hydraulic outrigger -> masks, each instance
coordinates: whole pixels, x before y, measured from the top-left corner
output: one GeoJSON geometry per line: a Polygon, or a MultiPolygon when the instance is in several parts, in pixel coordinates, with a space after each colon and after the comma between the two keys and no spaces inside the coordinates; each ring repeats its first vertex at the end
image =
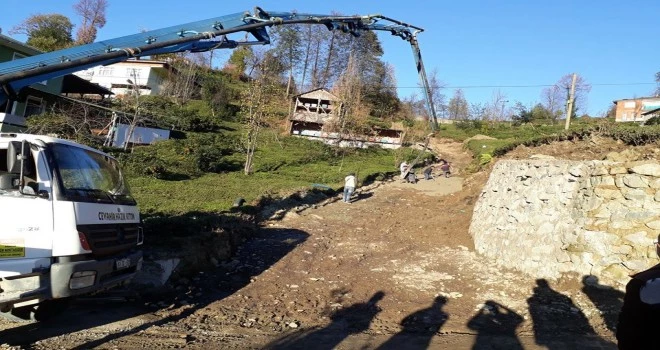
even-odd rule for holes
{"type": "Polygon", "coordinates": [[[420,81],[424,89],[430,118],[431,130],[437,130],[437,119],[417,37],[424,29],[380,15],[352,16],[341,16],[280,12],[268,12],[256,7],[253,14],[247,12],[233,14],[112,39],[41,54],[8,62],[0,63],[0,105],[9,100],[15,100],[21,89],[32,84],[96,66],[113,64],[130,58],[177,52],[198,52],[249,45],[263,45],[271,43],[267,27],[294,24],[323,24],[330,30],[337,30],[357,36],[363,31],[386,31],[409,42],[412,48],[420,81]],[[238,32],[245,32],[252,35],[253,41],[236,41],[228,39],[227,35],[238,32]]]}

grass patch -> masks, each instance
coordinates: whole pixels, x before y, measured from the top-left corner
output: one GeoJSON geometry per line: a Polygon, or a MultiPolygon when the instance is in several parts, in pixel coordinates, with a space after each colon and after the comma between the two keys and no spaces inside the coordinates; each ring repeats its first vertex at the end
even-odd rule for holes
{"type": "Polygon", "coordinates": [[[494,151],[507,145],[515,143],[516,139],[504,139],[502,140],[498,139],[490,140],[485,139],[481,140],[469,140],[465,146],[472,152],[474,158],[479,158],[483,154],[488,154],[492,155],[494,151]]]}
{"type": "MultiPolygon", "coordinates": [[[[319,142],[289,136],[276,138],[271,132],[263,134],[262,145],[256,150],[253,174],[243,175],[242,163],[245,155],[236,148],[229,154],[215,153],[218,164],[225,164],[215,173],[199,167],[207,163],[201,162],[205,157],[196,151],[195,144],[201,149],[214,149],[214,144],[197,145],[197,138],[146,147],[139,152],[127,156],[126,163],[131,174],[128,179],[143,214],[160,213],[179,215],[189,212],[216,212],[229,210],[237,198],[242,198],[249,203],[254,202],[262,197],[312,188],[313,184],[322,184],[336,190],[343,186],[343,180],[347,173],[355,172],[360,183],[367,183],[384,178],[397,172],[397,157],[415,157],[420,151],[395,151],[376,148],[364,149],[336,149],[319,142]],[[166,164],[164,169],[171,172],[177,172],[177,176],[155,176],[144,172],[147,155],[151,155],[149,162],[166,164]]],[[[225,138],[220,137],[206,141],[217,142],[217,147],[227,153],[229,148],[225,138]]]]}

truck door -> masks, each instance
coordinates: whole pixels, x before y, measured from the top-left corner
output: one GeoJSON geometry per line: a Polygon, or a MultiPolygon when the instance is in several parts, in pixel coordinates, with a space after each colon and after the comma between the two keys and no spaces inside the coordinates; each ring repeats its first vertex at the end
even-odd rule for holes
{"type": "Polygon", "coordinates": [[[0,277],[4,277],[36,272],[50,266],[52,253],[53,229],[53,203],[52,186],[50,174],[43,150],[34,145],[26,144],[28,156],[24,161],[26,165],[23,172],[25,181],[24,194],[20,193],[18,184],[20,174],[16,174],[16,170],[8,168],[7,158],[12,156],[7,148],[7,144],[0,144],[0,277]],[[37,195],[41,190],[43,195],[37,195]]]}

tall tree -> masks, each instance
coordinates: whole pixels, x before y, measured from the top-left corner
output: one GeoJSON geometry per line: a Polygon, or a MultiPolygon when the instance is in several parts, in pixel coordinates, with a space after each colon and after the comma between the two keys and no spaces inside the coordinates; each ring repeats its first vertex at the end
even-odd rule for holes
{"type": "Polygon", "coordinates": [[[313,29],[314,25],[308,24],[306,29],[304,33],[303,39],[304,43],[304,57],[302,60],[302,76],[300,80],[300,86],[299,91],[305,91],[306,83],[306,79],[310,62],[310,51],[312,46],[313,36],[312,37],[313,29]]]}
{"type": "Polygon", "coordinates": [[[658,85],[657,89],[656,90],[656,94],[659,95],[660,95],[660,72],[657,72],[655,76],[655,79],[658,85]]]}
{"type": "Polygon", "coordinates": [[[241,99],[243,104],[241,114],[242,119],[245,124],[245,128],[243,142],[246,154],[246,160],[244,164],[244,172],[247,176],[253,172],[254,156],[258,144],[261,127],[268,125],[273,119],[277,119],[277,111],[282,109],[281,98],[276,98],[281,95],[281,91],[278,91],[280,74],[282,73],[282,64],[274,54],[267,52],[263,55],[258,55],[259,59],[250,69],[255,72],[254,77],[250,82],[248,89],[245,90],[241,99]]]}
{"type": "Polygon", "coordinates": [[[285,26],[276,26],[271,33],[275,44],[275,52],[280,58],[281,63],[284,65],[288,73],[287,81],[286,96],[290,95],[293,88],[296,86],[294,74],[296,68],[302,59],[303,53],[301,46],[301,39],[300,32],[302,27],[299,25],[289,25],[285,26]]]}
{"type": "Polygon", "coordinates": [[[86,44],[94,42],[96,38],[98,29],[104,27],[106,23],[106,10],[108,5],[107,0],[79,0],[73,7],[75,12],[82,18],[81,24],[76,33],[76,44],[86,44]]]}
{"type": "Polygon", "coordinates": [[[53,51],[69,47],[73,44],[72,33],[73,25],[68,17],[58,14],[36,14],[30,16],[24,21],[13,28],[10,32],[12,34],[22,34],[27,36],[27,44],[43,51],[53,51]]]}
{"type": "Polygon", "coordinates": [[[467,101],[464,96],[462,89],[457,89],[452,97],[448,103],[448,108],[449,118],[455,120],[464,120],[468,119],[469,115],[469,105],[467,101]]]}
{"type": "Polygon", "coordinates": [[[333,122],[329,124],[330,131],[338,132],[340,136],[338,141],[340,142],[350,135],[364,134],[368,128],[367,124],[369,111],[365,106],[362,99],[363,84],[361,80],[361,76],[358,71],[358,65],[354,56],[350,56],[346,69],[336,82],[332,90],[335,95],[338,99],[339,108],[335,108],[333,112],[337,115],[333,122]]]}

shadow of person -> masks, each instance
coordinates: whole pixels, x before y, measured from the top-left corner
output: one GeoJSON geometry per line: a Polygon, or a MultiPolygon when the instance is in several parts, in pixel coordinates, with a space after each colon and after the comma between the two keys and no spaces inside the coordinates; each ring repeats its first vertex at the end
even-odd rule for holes
{"type": "Polygon", "coordinates": [[[599,310],[607,328],[612,332],[616,332],[616,327],[619,313],[623,304],[623,300],[625,293],[615,289],[610,286],[599,284],[599,281],[597,277],[592,275],[584,276],[582,280],[583,284],[582,292],[586,294],[592,302],[599,310]]]}
{"type": "Polygon", "coordinates": [[[533,295],[527,301],[533,324],[533,329],[536,343],[545,346],[549,349],[564,349],[568,347],[567,342],[574,342],[578,341],[585,344],[589,340],[602,344],[608,342],[605,342],[597,336],[584,313],[573,303],[572,299],[560,293],[553,290],[545,279],[536,279],[537,286],[533,289],[533,295]]]}
{"type": "Polygon", "coordinates": [[[330,325],[320,329],[316,329],[304,330],[287,336],[265,346],[265,349],[333,349],[346,338],[350,335],[366,331],[374,318],[381,310],[376,304],[384,297],[385,293],[380,291],[372,296],[367,302],[357,303],[334,312],[330,317],[332,321],[330,325]]]}
{"type": "Polygon", "coordinates": [[[437,333],[448,319],[448,314],[442,311],[443,306],[447,303],[447,299],[442,296],[437,296],[430,307],[417,311],[405,317],[401,322],[402,330],[383,343],[378,349],[427,349],[433,337],[437,333]]]}
{"type": "Polygon", "coordinates": [[[477,334],[473,349],[518,349],[522,350],[523,348],[515,333],[518,326],[523,322],[524,318],[514,311],[492,300],[487,300],[479,311],[467,324],[468,328],[477,331],[477,334]]]}
{"type": "Polygon", "coordinates": [[[366,192],[361,192],[356,195],[358,196],[355,196],[353,201],[357,201],[367,199],[373,197],[373,193],[369,192],[365,193],[366,192]]]}

